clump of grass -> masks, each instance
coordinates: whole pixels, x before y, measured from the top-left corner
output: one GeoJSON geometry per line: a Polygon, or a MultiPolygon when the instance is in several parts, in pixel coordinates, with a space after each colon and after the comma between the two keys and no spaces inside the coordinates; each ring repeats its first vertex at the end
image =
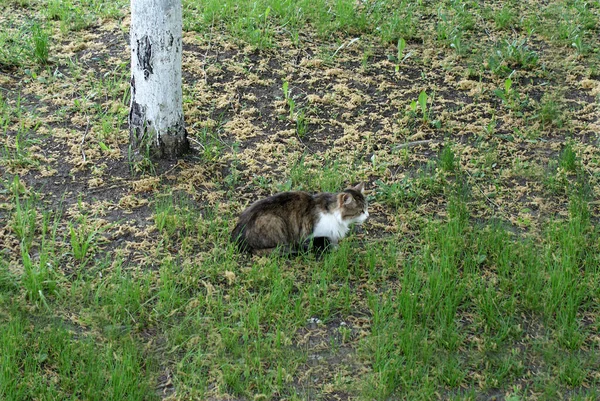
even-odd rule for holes
{"type": "Polygon", "coordinates": [[[338,192],[344,188],[344,183],[348,181],[353,181],[348,175],[342,164],[338,161],[323,160],[319,161],[315,160],[308,160],[304,155],[290,169],[289,176],[286,181],[278,185],[278,190],[283,191],[294,189],[299,189],[307,191],[322,192],[338,192]]]}
{"type": "MultiPolygon", "coordinates": [[[[84,7],[70,0],[51,0],[48,4],[45,10],[46,16],[49,20],[60,21],[60,27],[62,32],[65,33],[69,31],[78,31],[89,26],[95,16],[91,13],[89,8],[84,7]]],[[[119,13],[115,11],[115,7],[109,4],[104,4],[96,8],[93,10],[105,15],[116,15],[119,13]]]]}
{"type": "Polygon", "coordinates": [[[560,154],[559,159],[559,165],[564,171],[571,172],[575,172],[578,166],[577,157],[576,153],[572,146],[572,145],[569,141],[563,149],[560,154]]]}
{"type": "Polygon", "coordinates": [[[27,37],[26,27],[19,29],[12,28],[10,29],[0,29],[0,67],[8,68],[19,67],[27,64],[29,51],[27,41],[22,39],[27,37]]]}
{"type": "Polygon", "coordinates": [[[376,180],[376,198],[381,202],[395,208],[407,207],[416,204],[430,197],[434,196],[443,192],[444,188],[444,183],[440,175],[435,172],[437,164],[433,159],[415,172],[406,176],[400,180],[395,180],[388,182],[381,180],[376,180]]]}
{"type": "Polygon", "coordinates": [[[541,124],[545,127],[553,126],[559,128],[563,127],[564,123],[564,118],[562,109],[558,99],[560,98],[555,95],[544,95],[539,105],[537,116],[541,124]]]}
{"type": "Polygon", "coordinates": [[[81,220],[77,225],[71,223],[69,226],[70,238],[70,242],[73,255],[74,258],[79,261],[84,261],[84,260],[93,246],[94,240],[97,233],[89,227],[85,220],[81,220]]]}
{"type": "Polygon", "coordinates": [[[579,313],[584,306],[586,288],[579,283],[579,276],[581,271],[589,272],[596,265],[590,247],[589,237],[591,233],[589,208],[579,192],[571,193],[571,199],[569,207],[569,219],[565,222],[558,222],[550,226],[547,236],[547,251],[546,266],[549,284],[548,291],[545,295],[544,310],[548,323],[556,328],[555,335],[560,344],[572,350],[579,349],[584,341],[585,336],[582,331],[579,313]]]}
{"type": "MultiPolygon", "coordinates": [[[[35,195],[26,196],[23,200],[18,193],[15,193],[15,208],[12,223],[12,229],[21,243],[27,251],[32,244],[37,228],[38,213],[36,209],[36,200],[35,195]]],[[[18,176],[15,176],[14,181],[17,186],[19,181],[18,176]]]]}
{"type": "Polygon", "coordinates": [[[236,34],[243,38],[249,43],[257,48],[261,49],[270,48],[273,44],[273,36],[271,18],[270,19],[272,8],[264,2],[258,2],[251,4],[243,2],[233,2],[229,4],[220,2],[215,6],[222,9],[218,12],[228,11],[223,10],[223,6],[230,7],[245,17],[243,18],[226,18],[231,30],[236,34]]]}
{"type": "Polygon", "coordinates": [[[419,22],[417,8],[417,4],[414,2],[403,1],[401,6],[395,7],[391,10],[381,10],[380,12],[390,17],[382,18],[380,33],[383,41],[387,43],[397,43],[401,37],[405,39],[405,40],[417,38],[423,33],[418,30],[419,22]]]}
{"type": "Polygon", "coordinates": [[[27,168],[36,167],[40,164],[39,160],[32,155],[29,148],[40,141],[37,139],[32,139],[27,131],[28,131],[22,123],[12,141],[6,141],[3,149],[0,149],[2,154],[2,159],[0,163],[13,167],[20,168],[18,167],[27,168]]]}
{"type": "Polygon", "coordinates": [[[154,219],[156,227],[160,232],[164,232],[167,238],[179,238],[192,235],[194,234],[197,220],[201,218],[196,207],[192,203],[189,198],[182,194],[177,193],[173,194],[162,195],[157,198],[154,204],[155,209],[154,214],[154,219]]]}
{"type": "Polygon", "coordinates": [[[198,142],[202,145],[200,149],[200,154],[203,160],[207,162],[214,162],[220,159],[223,155],[226,149],[226,145],[220,137],[221,129],[220,127],[213,128],[203,127],[198,133],[198,142]]]}
{"type": "Polygon", "coordinates": [[[442,150],[439,157],[439,165],[443,171],[449,172],[453,172],[456,168],[455,153],[450,145],[445,145],[442,150]]]}
{"type": "Polygon", "coordinates": [[[296,103],[292,95],[292,91],[289,87],[289,81],[284,81],[282,85],[282,90],[287,107],[289,112],[288,117],[289,120],[294,122],[296,126],[296,133],[300,139],[304,138],[307,132],[307,111],[303,108],[297,108],[296,103]]]}
{"type": "Polygon", "coordinates": [[[527,38],[521,39],[505,40],[497,45],[488,59],[488,66],[494,74],[501,75],[508,75],[515,69],[522,69],[529,70],[537,66],[539,60],[537,53],[529,48],[527,44],[527,38]]]}
{"type": "Polygon", "coordinates": [[[42,243],[37,262],[33,261],[29,252],[23,244],[21,246],[21,258],[24,268],[24,272],[21,278],[21,283],[25,291],[26,298],[37,305],[42,305],[48,309],[50,308],[47,300],[48,296],[57,294],[57,283],[53,276],[50,254],[45,243],[42,243]]]}
{"type": "Polygon", "coordinates": [[[130,141],[128,148],[127,160],[132,175],[149,173],[154,174],[156,170],[152,158],[153,141],[152,143],[150,130],[145,129],[141,137],[136,138],[137,142],[134,147],[134,143],[130,141]]]}
{"type": "Polygon", "coordinates": [[[514,25],[516,21],[516,17],[514,12],[512,8],[508,5],[504,5],[501,9],[498,10],[493,13],[493,19],[496,27],[501,30],[508,29],[515,26],[514,25]]]}
{"type": "Polygon", "coordinates": [[[576,193],[583,191],[580,195],[584,196],[589,189],[589,184],[586,179],[585,175],[581,174],[581,168],[580,161],[572,144],[572,142],[568,141],[556,159],[550,161],[548,165],[548,172],[544,183],[551,193],[558,194],[566,194],[570,196],[576,193]]]}
{"type": "Polygon", "coordinates": [[[70,5],[70,1],[50,0],[47,4],[45,9],[46,17],[50,20],[60,21],[64,21],[68,19],[68,13],[70,5]]]}
{"type": "Polygon", "coordinates": [[[32,27],[33,53],[33,57],[38,63],[43,65],[48,64],[49,48],[49,37],[48,32],[44,29],[38,24],[34,24],[32,27]]]}
{"type": "MultiPolygon", "coordinates": [[[[23,266],[23,273],[20,278],[20,283],[25,293],[25,297],[37,306],[43,306],[49,310],[48,297],[56,295],[59,293],[58,280],[59,275],[56,269],[56,251],[57,235],[60,219],[60,213],[55,213],[53,221],[51,212],[44,212],[40,226],[38,231],[37,225],[35,220],[29,222],[30,226],[29,230],[37,233],[35,242],[22,240],[20,246],[21,261],[23,266]]],[[[35,210],[34,206],[29,210],[35,210]]]]}

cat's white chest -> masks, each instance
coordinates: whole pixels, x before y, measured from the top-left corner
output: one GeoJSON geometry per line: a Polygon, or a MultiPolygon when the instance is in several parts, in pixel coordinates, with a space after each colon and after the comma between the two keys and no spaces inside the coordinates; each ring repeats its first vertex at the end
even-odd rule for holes
{"type": "Polygon", "coordinates": [[[313,237],[327,237],[335,243],[346,235],[350,227],[342,220],[341,214],[338,210],[333,213],[320,213],[319,217],[313,231],[313,237]]]}

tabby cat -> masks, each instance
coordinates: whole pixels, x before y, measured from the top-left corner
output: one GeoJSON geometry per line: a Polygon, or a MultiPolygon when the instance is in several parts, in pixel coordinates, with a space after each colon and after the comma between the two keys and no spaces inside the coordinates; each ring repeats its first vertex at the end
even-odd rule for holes
{"type": "Polygon", "coordinates": [[[232,241],[236,242],[240,250],[257,254],[266,254],[278,247],[290,253],[306,250],[309,244],[317,244],[321,249],[331,244],[335,248],[340,240],[345,236],[349,230],[350,225],[354,223],[361,224],[368,218],[367,203],[364,193],[364,184],[362,183],[354,187],[349,188],[340,193],[320,193],[312,195],[305,192],[297,191],[280,193],[255,202],[240,215],[237,224],[232,233],[232,241]]]}

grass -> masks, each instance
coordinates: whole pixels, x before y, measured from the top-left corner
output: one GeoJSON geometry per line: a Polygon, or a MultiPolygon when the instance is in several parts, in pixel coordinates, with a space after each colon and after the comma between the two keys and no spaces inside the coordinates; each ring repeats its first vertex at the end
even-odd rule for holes
{"type": "Polygon", "coordinates": [[[155,161],[150,154],[128,155],[129,66],[127,2],[0,0],[7,11],[0,21],[0,222],[0,318],[0,399],[231,399],[248,400],[367,399],[371,400],[598,399],[599,230],[597,224],[600,156],[597,150],[598,5],[582,1],[477,3],[469,0],[441,1],[184,1],[184,112],[194,152],[179,161],[155,161]],[[319,258],[309,253],[290,258],[241,256],[228,238],[239,213],[256,199],[282,190],[335,191],[365,181],[371,218],[342,241],[339,248],[319,258]]]}
{"type": "Polygon", "coordinates": [[[0,394],[6,399],[47,398],[69,398],[76,395],[90,399],[115,398],[131,400],[156,399],[147,380],[147,373],[152,371],[152,361],[142,359],[139,351],[133,341],[124,339],[121,345],[100,344],[85,335],[74,332],[68,324],[58,321],[36,322],[22,311],[12,311],[13,319],[0,329],[0,343],[3,349],[0,394]]]}

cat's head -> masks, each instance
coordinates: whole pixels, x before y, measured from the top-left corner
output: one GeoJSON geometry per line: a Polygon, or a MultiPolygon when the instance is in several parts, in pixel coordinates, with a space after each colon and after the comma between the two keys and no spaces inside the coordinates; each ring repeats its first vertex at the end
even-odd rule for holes
{"type": "Polygon", "coordinates": [[[360,183],[354,187],[351,187],[338,194],[338,206],[341,212],[342,220],[349,224],[355,223],[362,224],[369,216],[367,208],[368,206],[367,201],[364,195],[364,183],[360,183]]]}

